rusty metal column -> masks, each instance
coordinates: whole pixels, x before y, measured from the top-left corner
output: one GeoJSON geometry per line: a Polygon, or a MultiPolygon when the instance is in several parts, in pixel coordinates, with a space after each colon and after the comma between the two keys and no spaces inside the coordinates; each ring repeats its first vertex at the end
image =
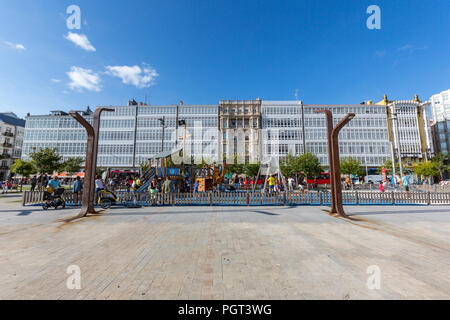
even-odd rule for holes
{"type": "Polygon", "coordinates": [[[104,108],[98,108],[94,111],[93,120],[93,126],[90,125],[88,121],[75,111],[71,111],[68,113],[86,129],[88,137],[86,150],[85,171],[85,178],[83,186],[82,206],[78,217],[83,217],[90,213],[96,213],[96,212],[93,206],[94,202],[95,186],[95,178],[98,146],[100,122],[100,116],[102,111],[114,111],[114,109],[104,108]]]}
{"type": "Polygon", "coordinates": [[[326,117],[327,136],[328,144],[328,153],[329,169],[330,179],[331,195],[332,199],[331,204],[331,213],[337,213],[336,206],[335,192],[334,177],[334,171],[332,151],[333,151],[332,144],[333,119],[333,118],[332,114],[330,110],[318,110],[314,112],[317,113],[324,113],[326,117]]]}
{"type": "Polygon", "coordinates": [[[335,205],[336,213],[341,216],[346,217],[342,204],[342,187],[340,179],[341,174],[340,167],[338,136],[341,129],[349,122],[354,118],[355,114],[353,113],[349,113],[340,121],[332,131],[331,139],[332,149],[332,155],[334,182],[335,205]]]}

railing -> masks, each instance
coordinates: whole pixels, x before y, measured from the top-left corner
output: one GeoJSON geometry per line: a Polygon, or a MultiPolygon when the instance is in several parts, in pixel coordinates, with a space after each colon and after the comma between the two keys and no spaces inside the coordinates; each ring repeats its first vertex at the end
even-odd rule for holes
{"type": "Polygon", "coordinates": [[[3,145],[3,147],[7,148],[11,148],[12,146],[12,144],[10,143],[4,142],[3,145]]]}
{"type": "Polygon", "coordinates": [[[11,132],[3,132],[3,135],[8,137],[12,137],[15,135],[11,132]]]}
{"type": "MultiPolygon", "coordinates": [[[[118,199],[117,204],[122,205],[135,204],[144,206],[155,205],[202,206],[206,205],[225,206],[242,206],[279,205],[299,206],[300,205],[331,205],[331,195],[330,191],[308,192],[301,193],[297,192],[286,192],[273,194],[269,193],[253,192],[228,192],[184,193],[159,193],[152,195],[147,192],[139,193],[120,191],[116,193],[118,199]]],[[[343,194],[343,205],[435,205],[446,204],[450,205],[450,192],[381,192],[359,191],[345,191],[343,194]]],[[[22,205],[42,204],[44,191],[24,191],[22,197],[22,205]]],[[[74,205],[74,194],[67,189],[62,196],[67,205],[74,205]]]]}

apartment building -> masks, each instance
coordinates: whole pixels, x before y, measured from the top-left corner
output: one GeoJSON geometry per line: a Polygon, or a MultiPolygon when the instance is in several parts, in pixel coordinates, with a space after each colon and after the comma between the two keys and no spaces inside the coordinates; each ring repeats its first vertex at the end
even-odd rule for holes
{"type": "Polygon", "coordinates": [[[19,118],[13,113],[0,113],[0,181],[7,180],[10,176],[10,166],[16,159],[21,157],[22,151],[22,146],[24,135],[25,120],[19,118]]]}

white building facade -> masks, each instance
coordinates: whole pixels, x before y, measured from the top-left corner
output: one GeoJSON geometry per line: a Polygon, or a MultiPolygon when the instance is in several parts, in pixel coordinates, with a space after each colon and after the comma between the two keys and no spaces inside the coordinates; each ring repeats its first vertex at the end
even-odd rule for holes
{"type": "MultiPolygon", "coordinates": [[[[161,152],[185,148],[185,162],[206,163],[220,163],[224,160],[232,164],[235,159],[240,163],[256,163],[274,157],[282,162],[288,154],[299,155],[309,151],[316,155],[324,167],[328,167],[328,143],[326,133],[325,114],[315,112],[326,109],[332,112],[335,126],[347,113],[354,113],[355,117],[341,130],[339,146],[341,158],[353,157],[369,168],[377,168],[393,158],[411,161],[430,159],[434,152],[428,114],[428,103],[422,103],[416,95],[415,100],[389,101],[386,96],[376,105],[370,101],[361,104],[329,105],[304,104],[300,101],[232,100],[223,100],[217,105],[188,105],[180,104],[152,106],[139,104],[132,100],[125,106],[106,106],[115,112],[105,112],[101,115],[98,161],[98,166],[114,168],[135,168],[161,152]]],[[[62,111],[54,111],[49,115],[27,116],[23,149],[23,159],[29,159],[30,152],[45,147],[55,147],[64,160],[70,157],[85,157],[87,137],[84,128],[67,113],[62,111]]],[[[88,121],[92,122],[92,112],[89,108],[80,112],[88,121]]]]}
{"type": "MultiPolygon", "coordinates": [[[[209,161],[217,161],[218,157],[217,139],[218,135],[218,112],[217,105],[173,105],[157,106],[139,105],[134,101],[130,101],[127,106],[106,106],[115,110],[112,112],[103,112],[101,116],[97,165],[101,167],[128,168],[135,168],[153,156],[163,151],[169,151],[175,148],[176,144],[182,144],[202,159],[209,161]],[[186,121],[186,142],[184,142],[184,125],[178,128],[177,135],[177,119],[186,121]],[[162,122],[158,119],[164,119],[164,141],[162,122]]],[[[54,111],[49,115],[27,116],[23,149],[23,158],[28,160],[31,152],[47,147],[56,147],[57,151],[65,160],[70,157],[85,157],[87,136],[84,128],[66,112],[60,111],[54,111]]],[[[85,111],[78,111],[92,124],[92,113],[89,108],[85,111]]]]}
{"type": "Polygon", "coordinates": [[[444,121],[450,119],[450,89],[443,91],[430,97],[430,102],[432,117],[432,121],[437,122],[444,121]]]}
{"type": "MultiPolygon", "coordinates": [[[[350,157],[355,158],[368,167],[377,167],[382,165],[386,160],[390,159],[390,147],[386,113],[386,107],[372,104],[362,104],[360,105],[303,105],[305,126],[305,139],[306,151],[317,155],[322,165],[328,166],[328,142],[326,134],[326,122],[324,113],[314,113],[319,110],[330,110],[333,115],[334,126],[348,113],[355,113],[355,118],[343,128],[339,135],[340,158],[350,157]]],[[[263,136],[262,149],[266,157],[276,156],[282,162],[288,153],[295,155],[303,154],[302,102],[293,101],[263,101],[262,108],[263,136]]]]}

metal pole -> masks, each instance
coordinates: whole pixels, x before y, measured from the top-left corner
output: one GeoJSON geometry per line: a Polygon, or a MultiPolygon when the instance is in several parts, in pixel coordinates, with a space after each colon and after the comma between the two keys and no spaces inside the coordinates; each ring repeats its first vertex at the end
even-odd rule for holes
{"type": "Polygon", "coordinates": [[[186,154],[185,152],[186,148],[185,149],[186,145],[186,122],[184,122],[184,127],[183,142],[183,160],[182,162],[184,166],[185,153],[186,154]]]}
{"type": "Polygon", "coordinates": [[[301,105],[302,121],[302,132],[303,150],[303,154],[307,153],[306,152],[306,138],[305,133],[304,110],[304,106],[302,101],[300,101],[301,105]]]}
{"type": "Polygon", "coordinates": [[[136,154],[136,150],[137,132],[137,121],[138,107],[136,104],[135,111],[135,119],[134,126],[135,124],[134,133],[134,137],[133,154],[133,161],[132,166],[133,164],[133,169],[135,168],[136,164],[135,165],[136,154]]]}
{"type": "Polygon", "coordinates": [[[164,150],[164,143],[165,127],[165,116],[163,116],[162,119],[158,119],[161,121],[162,127],[162,137],[161,148],[161,152],[165,151],[164,150]]]}
{"type": "MultiPolygon", "coordinates": [[[[336,207],[335,192],[334,173],[333,175],[334,169],[333,157],[332,155],[333,151],[332,142],[333,120],[332,114],[330,110],[318,110],[314,112],[317,113],[324,113],[326,117],[327,136],[328,144],[328,158],[329,162],[330,184],[331,188],[332,204],[331,210],[332,214],[337,212],[336,207]]],[[[340,179],[339,182],[340,184],[340,179]]]]}
{"type": "Polygon", "coordinates": [[[175,147],[177,147],[178,143],[178,130],[179,124],[178,125],[179,114],[179,106],[177,103],[176,108],[176,119],[175,123],[176,127],[175,142],[175,147]]]}
{"type": "Polygon", "coordinates": [[[97,213],[93,207],[95,191],[95,178],[97,159],[100,123],[100,116],[103,111],[114,111],[114,109],[104,108],[98,108],[94,111],[93,118],[93,126],[85,119],[81,115],[75,111],[71,111],[68,113],[86,129],[88,137],[86,150],[85,171],[84,189],[82,197],[82,204],[80,212],[77,217],[83,217],[90,213],[97,213]]]}
{"type": "Polygon", "coordinates": [[[393,110],[393,120],[397,120],[395,122],[395,129],[394,136],[396,136],[397,148],[398,159],[399,163],[400,173],[400,177],[402,176],[403,170],[402,159],[400,142],[399,127],[399,121],[396,108],[394,105],[393,110]]]}
{"type": "Polygon", "coordinates": [[[392,176],[394,177],[393,182],[393,183],[394,188],[396,184],[395,177],[396,171],[395,166],[395,162],[394,147],[392,142],[390,142],[391,152],[392,171],[392,176]]]}
{"type": "MultiPolygon", "coordinates": [[[[365,155],[365,162],[366,174],[366,178],[368,178],[368,172],[367,159],[366,148],[364,147],[365,152],[364,157],[365,155]]],[[[367,184],[367,181],[366,182],[367,184]]]]}
{"type": "Polygon", "coordinates": [[[337,214],[341,216],[346,217],[342,204],[342,186],[340,182],[340,177],[341,173],[340,169],[339,148],[338,139],[338,135],[342,128],[350,121],[355,117],[355,113],[349,113],[335,126],[332,132],[332,146],[333,150],[332,155],[333,159],[334,179],[334,188],[336,204],[336,208],[337,214]]]}

